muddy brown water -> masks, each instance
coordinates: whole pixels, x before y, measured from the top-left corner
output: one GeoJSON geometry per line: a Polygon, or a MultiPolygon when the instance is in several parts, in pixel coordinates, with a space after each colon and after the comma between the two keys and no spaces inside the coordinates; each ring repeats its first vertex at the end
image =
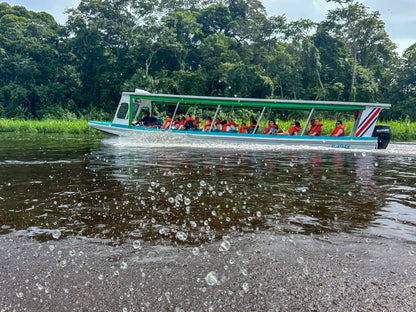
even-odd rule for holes
{"type": "Polygon", "coordinates": [[[0,262],[0,308],[4,311],[252,311],[382,311],[414,311],[416,307],[416,144],[390,144],[386,151],[344,151],[240,145],[198,144],[161,140],[155,143],[147,140],[130,140],[111,137],[106,138],[2,134],[0,145],[0,262]]]}

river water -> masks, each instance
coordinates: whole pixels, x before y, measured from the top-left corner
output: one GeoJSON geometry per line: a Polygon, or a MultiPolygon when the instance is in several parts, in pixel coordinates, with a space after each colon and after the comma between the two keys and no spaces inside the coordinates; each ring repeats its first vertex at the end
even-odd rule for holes
{"type": "Polygon", "coordinates": [[[292,311],[369,310],[414,311],[416,303],[416,143],[397,143],[382,151],[347,151],[241,145],[194,144],[167,140],[151,143],[147,140],[130,140],[112,137],[105,138],[2,134],[0,145],[0,213],[1,311],[42,311],[46,309],[76,311],[292,311]]]}

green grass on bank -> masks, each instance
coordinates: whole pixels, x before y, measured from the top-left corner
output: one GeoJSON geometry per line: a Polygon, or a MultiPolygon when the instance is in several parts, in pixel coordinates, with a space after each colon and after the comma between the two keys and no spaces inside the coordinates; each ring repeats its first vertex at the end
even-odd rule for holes
{"type": "Polygon", "coordinates": [[[0,132],[32,133],[45,134],[57,133],[58,134],[93,134],[97,131],[89,127],[87,121],[83,120],[68,121],[64,120],[55,120],[51,119],[39,120],[24,120],[4,119],[0,119],[0,132]]]}
{"type": "MultiPolygon", "coordinates": [[[[73,121],[48,119],[42,120],[26,120],[0,119],[0,132],[32,133],[45,134],[66,134],[95,135],[100,133],[98,131],[89,127],[86,120],[77,120],[73,121]]],[[[406,141],[411,141],[416,140],[416,122],[400,121],[388,121],[381,124],[387,124],[391,126],[393,136],[392,140],[397,142],[406,141]]],[[[321,120],[323,133],[323,135],[331,134],[335,127],[335,120],[321,120]]],[[[291,121],[278,121],[279,128],[289,130],[291,121]]],[[[353,125],[353,121],[345,121],[346,128],[345,131],[348,136],[353,125]]],[[[305,121],[300,121],[301,125],[304,125],[305,121]]],[[[263,130],[263,125],[259,128],[263,130]]]]}

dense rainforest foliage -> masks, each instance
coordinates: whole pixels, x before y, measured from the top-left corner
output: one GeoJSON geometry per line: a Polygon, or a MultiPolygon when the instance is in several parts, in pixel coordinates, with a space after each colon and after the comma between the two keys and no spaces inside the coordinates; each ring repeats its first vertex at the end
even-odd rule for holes
{"type": "Polygon", "coordinates": [[[42,118],[49,117],[68,118],[88,115],[97,118],[113,114],[121,91],[132,91],[138,87],[160,93],[294,99],[381,102],[393,104],[393,109],[384,113],[383,119],[416,119],[416,42],[400,56],[395,52],[396,45],[389,39],[379,13],[372,11],[356,0],[326,0],[337,4],[336,8],[328,12],[325,20],[317,23],[304,19],[288,23],[284,15],[268,17],[261,0],[82,0],[77,8],[68,10],[68,22],[60,26],[49,13],[29,11],[21,6],[11,6],[4,2],[0,4],[0,118],[42,118]]]}

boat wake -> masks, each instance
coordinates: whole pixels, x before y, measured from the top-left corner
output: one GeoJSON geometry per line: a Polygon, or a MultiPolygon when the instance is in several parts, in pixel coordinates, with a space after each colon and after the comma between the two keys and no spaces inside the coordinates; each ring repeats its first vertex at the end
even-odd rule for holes
{"type": "Polygon", "coordinates": [[[139,136],[129,137],[111,137],[102,141],[103,144],[112,146],[123,149],[148,148],[186,148],[210,150],[247,151],[312,151],[342,153],[358,153],[356,152],[376,154],[379,155],[388,154],[416,156],[416,142],[391,143],[385,150],[379,150],[341,149],[302,145],[269,145],[265,144],[212,141],[203,141],[193,140],[185,135],[180,135],[170,132],[150,132],[139,136]]]}

